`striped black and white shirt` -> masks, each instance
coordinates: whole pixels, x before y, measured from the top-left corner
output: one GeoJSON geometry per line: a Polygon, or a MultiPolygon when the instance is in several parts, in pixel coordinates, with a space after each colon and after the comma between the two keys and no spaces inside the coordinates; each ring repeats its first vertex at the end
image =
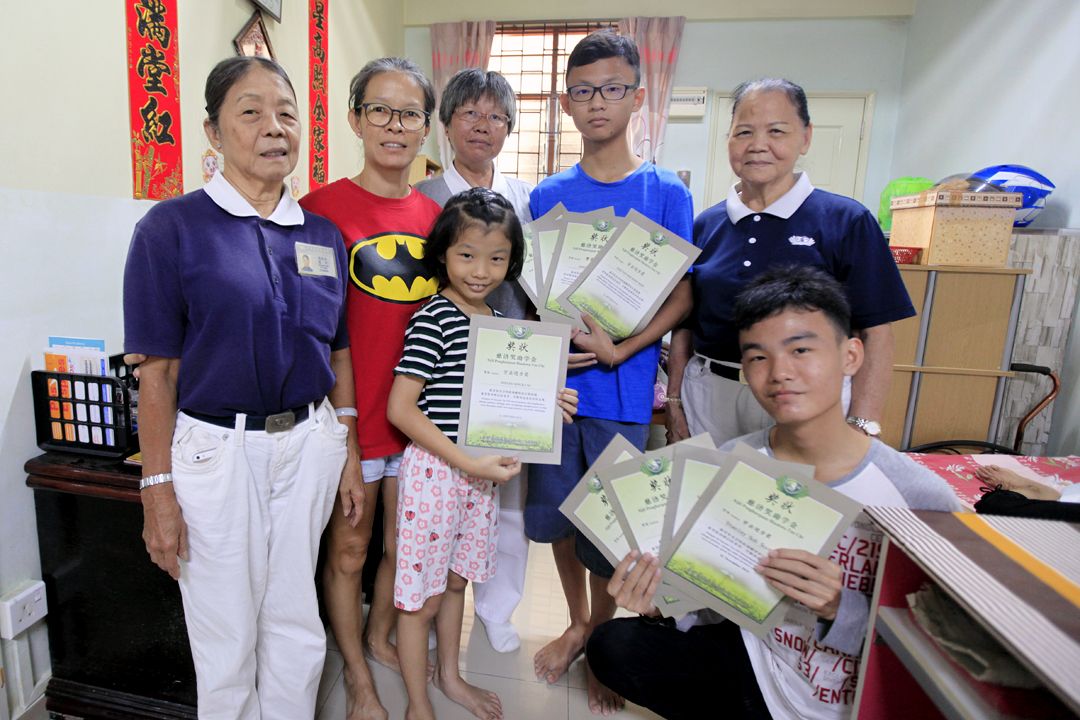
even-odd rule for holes
{"type": "Polygon", "coordinates": [[[407,326],[402,357],[394,372],[418,377],[424,380],[425,384],[416,405],[451,441],[456,443],[461,410],[464,371],[466,363],[470,318],[451,301],[441,294],[436,294],[415,312],[407,326]]]}

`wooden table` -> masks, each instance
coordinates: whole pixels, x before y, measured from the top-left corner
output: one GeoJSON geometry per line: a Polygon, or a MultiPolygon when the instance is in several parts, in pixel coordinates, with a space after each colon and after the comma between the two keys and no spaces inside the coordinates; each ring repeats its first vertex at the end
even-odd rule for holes
{"type": "Polygon", "coordinates": [[[142,514],[138,487],[139,469],[90,457],[51,452],[26,462],[27,485],[34,490],[38,537],[49,610],[48,622],[52,677],[46,690],[48,711],[89,719],[128,720],[157,719],[194,720],[196,695],[194,672],[177,583],[150,562],[141,538],[142,514]]]}

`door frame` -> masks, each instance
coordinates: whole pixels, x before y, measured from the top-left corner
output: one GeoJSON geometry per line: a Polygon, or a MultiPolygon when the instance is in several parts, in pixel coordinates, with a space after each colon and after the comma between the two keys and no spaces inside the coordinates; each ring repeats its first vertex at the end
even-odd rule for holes
{"type": "MultiPolygon", "coordinates": [[[[732,90],[719,90],[710,92],[708,157],[704,192],[705,208],[711,207],[727,197],[728,187],[717,188],[716,172],[718,163],[723,163],[722,167],[729,167],[726,146],[726,141],[722,142],[718,130],[731,122],[727,116],[720,118],[720,108],[728,103],[721,102],[731,98],[732,90]]],[[[862,203],[867,171],[871,131],[876,98],[876,92],[848,92],[807,93],[807,100],[837,98],[841,99],[860,98],[865,100],[860,135],[859,150],[853,199],[862,203]]]]}

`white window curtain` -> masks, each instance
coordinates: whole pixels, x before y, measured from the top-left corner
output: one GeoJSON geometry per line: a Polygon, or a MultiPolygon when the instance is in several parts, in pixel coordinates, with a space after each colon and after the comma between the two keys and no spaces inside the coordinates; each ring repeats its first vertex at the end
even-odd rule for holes
{"type": "Polygon", "coordinates": [[[631,125],[632,148],[637,156],[658,164],[661,155],[681,40],[686,17],[631,17],[619,21],[619,34],[631,37],[638,46],[641,63],[642,83],[646,89],[645,104],[632,120],[631,125]]]}
{"type": "Polygon", "coordinates": [[[443,91],[452,75],[465,68],[475,67],[486,70],[490,59],[492,43],[496,30],[496,21],[465,22],[439,23],[430,26],[434,83],[436,94],[436,110],[432,119],[440,152],[440,162],[445,166],[452,158],[452,151],[444,129],[438,119],[438,108],[443,91]]]}

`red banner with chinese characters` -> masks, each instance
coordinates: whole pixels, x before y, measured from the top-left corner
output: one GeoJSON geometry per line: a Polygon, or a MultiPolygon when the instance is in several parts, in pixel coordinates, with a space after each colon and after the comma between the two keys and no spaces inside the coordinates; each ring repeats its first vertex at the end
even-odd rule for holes
{"type": "Polygon", "coordinates": [[[309,0],[309,45],[310,49],[309,68],[309,103],[310,111],[309,134],[309,190],[314,190],[327,184],[328,156],[328,139],[327,108],[328,0],[309,0]]]}
{"type": "Polygon", "coordinates": [[[125,0],[128,59],[129,101],[133,170],[133,196],[137,199],[166,199],[183,193],[179,89],[177,0],[125,0]]]}

